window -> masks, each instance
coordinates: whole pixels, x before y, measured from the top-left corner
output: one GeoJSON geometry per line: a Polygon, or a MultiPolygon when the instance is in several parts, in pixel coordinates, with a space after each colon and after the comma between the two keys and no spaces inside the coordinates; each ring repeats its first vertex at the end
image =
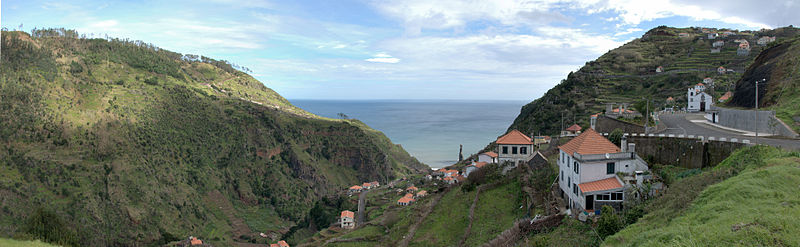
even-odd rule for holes
{"type": "Polygon", "coordinates": [[[690,92],[690,96],[694,96],[694,93],[692,92],[690,92]]]}
{"type": "Polygon", "coordinates": [[[623,193],[621,192],[614,192],[616,193],[611,193],[611,200],[623,200],[623,193]]]}
{"type": "Polygon", "coordinates": [[[688,99],[691,101],[689,102],[693,102],[693,98],[688,99]]]}
{"type": "Polygon", "coordinates": [[[573,185],[573,193],[576,195],[578,195],[578,186],[574,184],[573,185]]]}
{"type": "Polygon", "coordinates": [[[574,167],[573,169],[576,174],[579,174],[579,164],[576,160],[574,163],[574,167]]]}
{"type": "Polygon", "coordinates": [[[504,154],[508,154],[508,147],[504,146],[502,148],[502,153],[504,154]]]}
{"type": "Polygon", "coordinates": [[[572,183],[571,182],[571,177],[568,177],[568,189],[570,187],[572,183]]]}
{"type": "Polygon", "coordinates": [[[607,163],[607,169],[606,174],[614,174],[615,172],[615,163],[613,162],[609,162],[611,163],[607,163]]]}
{"type": "Polygon", "coordinates": [[[527,147],[520,147],[520,153],[523,154],[527,154],[527,147]]]}
{"type": "Polygon", "coordinates": [[[560,180],[563,181],[564,173],[562,169],[561,173],[560,180]]]}
{"type": "Polygon", "coordinates": [[[517,154],[518,152],[518,151],[517,147],[512,147],[512,154],[517,154]]]}

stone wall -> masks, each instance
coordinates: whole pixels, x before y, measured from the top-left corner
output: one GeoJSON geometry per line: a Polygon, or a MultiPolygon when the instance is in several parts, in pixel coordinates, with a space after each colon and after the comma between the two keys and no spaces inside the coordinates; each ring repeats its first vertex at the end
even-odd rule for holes
{"type": "Polygon", "coordinates": [[[612,118],[606,116],[600,115],[598,117],[595,130],[600,133],[611,133],[614,129],[619,128],[625,133],[645,133],[645,129],[644,126],[623,121],[612,118]]]}
{"type": "MultiPolygon", "coordinates": [[[[714,107],[714,109],[719,111],[717,119],[719,124],[726,127],[750,131],[756,131],[756,117],[753,110],[743,110],[733,109],[714,107]]],[[[798,136],[790,127],[775,117],[775,111],[758,111],[758,124],[757,128],[759,133],[769,133],[775,135],[790,137],[794,138],[798,136]]]]}
{"type": "Polygon", "coordinates": [[[635,143],[637,154],[650,164],[657,163],[667,165],[672,165],[687,168],[702,168],[716,165],[726,158],[734,151],[749,144],[738,142],[720,141],[708,140],[704,141],[694,138],[654,137],[628,136],[628,143],[635,143]]]}

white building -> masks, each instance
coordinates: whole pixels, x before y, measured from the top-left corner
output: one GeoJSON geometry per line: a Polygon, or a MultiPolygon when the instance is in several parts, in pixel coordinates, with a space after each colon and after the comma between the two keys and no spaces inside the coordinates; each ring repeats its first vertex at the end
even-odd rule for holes
{"type": "Polygon", "coordinates": [[[341,212],[340,219],[341,228],[348,229],[353,229],[355,226],[354,216],[354,212],[347,210],[341,212]]]}
{"type": "Polygon", "coordinates": [[[708,34],[708,39],[712,40],[716,38],[719,35],[716,33],[708,33],[707,36],[708,34]]]}
{"type": "Polygon", "coordinates": [[[478,162],[493,163],[498,163],[498,154],[494,152],[490,151],[488,152],[482,153],[478,155],[478,162]]]}
{"type": "Polygon", "coordinates": [[[704,92],[706,88],[704,84],[699,83],[692,88],[688,88],[687,97],[688,104],[687,111],[693,112],[710,110],[713,101],[712,96],[704,92]]]}
{"type": "Polygon", "coordinates": [[[712,85],[713,83],[713,79],[709,77],[705,78],[704,77],[703,84],[712,85]]]}
{"type": "Polygon", "coordinates": [[[589,129],[560,147],[558,165],[559,169],[558,180],[561,194],[567,203],[567,207],[575,212],[594,211],[604,205],[609,205],[619,210],[625,198],[624,194],[625,190],[635,183],[640,185],[639,181],[632,177],[637,171],[641,173],[649,169],[647,165],[635,152],[635,144],[628,145],[624,137],[622,143],[623,149],[621,149],[592,129],[589,129]]]}
{"type": "Polygon", "coordinates": [[[498,163],[502,163],[506,161],[509,161],[513,163],[515,167],[518,165],[528,161],[533,153],[533,148],[534,144],[530,137],[517,130],[512,130],[511,132],[497,139],[496,143],[498,146],[498,163]]]}
{"type": "Polygon", "coordinates": [[[726,42],[719,40],[721,41],[716,41],[711,45],[714,47],[720,47],[724,46],[724,43],[726,42]]]}
{"type": "Polygon", "coordinates": [[[763,46],[767,45],[767,44],[775,41],[776,39],[776,37],[763,36],[757,40],[757,44],[763,46]]]}

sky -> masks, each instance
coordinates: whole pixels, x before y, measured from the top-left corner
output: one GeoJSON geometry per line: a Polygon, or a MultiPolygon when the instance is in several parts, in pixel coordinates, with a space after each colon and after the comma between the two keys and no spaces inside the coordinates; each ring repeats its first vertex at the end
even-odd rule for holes
{"type": "Polygon", "coordinates": [[[535,100],[582,65],[660,25],[679,27],[695,26],[754,30],[800,24],[800,1],[778,1],[606,0],[483,0],[465,1],[443,0],[283,0],[263,0],[113,1],[5,0],[0,3],[0,25],[8,30],[65,27],[95,37],[114,37],[141,40],[175,52],[203,55],[232,62],[253,70],[250,74],[288,99],[432,99],[535,100]]]}

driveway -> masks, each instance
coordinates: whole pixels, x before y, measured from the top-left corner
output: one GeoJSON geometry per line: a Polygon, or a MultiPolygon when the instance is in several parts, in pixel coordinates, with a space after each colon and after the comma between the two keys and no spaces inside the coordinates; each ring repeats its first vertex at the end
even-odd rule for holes
{"type": "Polygon", "coordinates": [[[706,124],[692,122],[692,120],[700,120],[704,119],[702,112],[701,114],[664,114],[659,116],[660,121],[666,125],[667,129],[655,134],[665,134],[704,136],[705,138],[714,137],[718,140],[721,136],[728,139],[735,138],[742,140],[750,140],[751,143],[765,144],[773,146],[796,150],[800,150],[800,140],[790,139],[784,139],[776,137],[760,137],[756,139],[754,136],[745,134],[741,132],[732,131],[719,128],[706,124]]]}
{"type": "Polygon", "coordinates": [[[366,197],[367,193],[371,190],[363,190],[359,195],[358,206],[357,217],[356,226],[360,226],[365,223],[365,215],[366,197]]]}

